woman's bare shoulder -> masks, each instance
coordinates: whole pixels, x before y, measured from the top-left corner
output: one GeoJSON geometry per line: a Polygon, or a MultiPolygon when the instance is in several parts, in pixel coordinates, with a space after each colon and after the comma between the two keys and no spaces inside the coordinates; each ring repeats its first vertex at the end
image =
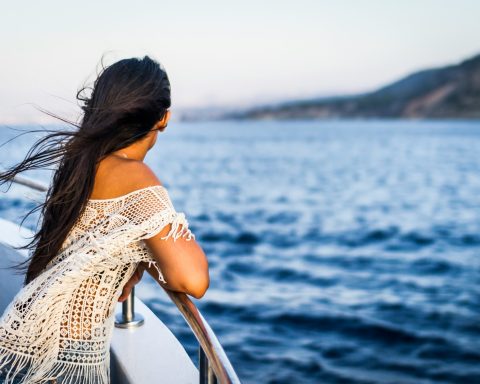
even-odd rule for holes
{"type": "Polygon", "coordinates": [[[99,167],[95,179],[94,187],[90,199],[106,199],[118,197],[139,189],[156,185],[162,185],[162,182],[148,165],[141,161],[129,159],[122,159],[110,159],[105,163],[105,159],[99,167]]]}

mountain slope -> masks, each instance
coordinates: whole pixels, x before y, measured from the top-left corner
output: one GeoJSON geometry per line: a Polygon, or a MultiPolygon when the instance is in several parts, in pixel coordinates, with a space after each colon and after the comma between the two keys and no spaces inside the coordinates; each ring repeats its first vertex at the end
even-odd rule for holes
{"type": "Polygon", "coordinates": [[[400,80],[372,92],[351,96],[286,102],[286,103],[258,107],[233,113],[225,113],[221,118],[246,119],[276,119],[313,118],[480,118],[480,54],[458,64],[445,67],[426,70],[414,73],[400,80]]]}

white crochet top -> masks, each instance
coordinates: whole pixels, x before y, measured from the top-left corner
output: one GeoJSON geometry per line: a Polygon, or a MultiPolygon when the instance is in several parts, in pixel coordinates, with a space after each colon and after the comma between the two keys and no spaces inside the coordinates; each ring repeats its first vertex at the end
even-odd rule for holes
{"type": "Polygon", "coordinates": [[[185,237],[189,241],[196,236],[191,232],[184,214],[176,212],[165,187],[156,185],[136,190],[116,198],[87,201],[86,207],[68,235],[58,254],[49,263],[42,273],[19,291],[0,318],[0,370],[5,369],[10,373],[4,384],[12,383],[18,372],[26,373],[20,384],[41,383],[63,374],[67,378],[74,375],[82,375],[81,384],[110,384],[110,342],[113,329],[115,308],[123,287],[135,270],[139,262],[144,261],[155,266],[161,280],[165,282],[161,271],[143,240],[158,234],[167,224],[172,223],[171,231],[161,239],[185,237]]]}

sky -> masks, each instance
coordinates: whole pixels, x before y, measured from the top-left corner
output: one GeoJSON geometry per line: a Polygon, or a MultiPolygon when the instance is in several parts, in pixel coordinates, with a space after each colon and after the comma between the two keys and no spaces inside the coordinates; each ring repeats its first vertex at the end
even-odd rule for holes
{"type": "Polygon", "coordinates": [[[39,2],[4,2],[0,16],[0,124],[53,122],[51,118],[35,109],[35,105],[74,120],[81,114],[75,93],[84,83],[93,84],[103,54],[107,65],[126,57],[152,56],[164,66],[171,81],[172,93],[172,121],[176,111],[191,108],[245,107],[272,102],[369,91],[417,70],[456,63],[480,52],[480,0],[321,0],[163,1],[93,1],[71,2],[46,0],[39,2]]]}

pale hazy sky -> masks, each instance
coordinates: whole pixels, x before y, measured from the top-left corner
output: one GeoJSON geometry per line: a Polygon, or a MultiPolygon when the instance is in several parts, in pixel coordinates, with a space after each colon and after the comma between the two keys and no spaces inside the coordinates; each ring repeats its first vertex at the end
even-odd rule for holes
{"type": "Polygon", "coordinates": [[[366,91],[396,79],[414,70],[454,63],[480,52],[480,0],[320,0],[164,1],[89,1],[77,2],[46,0],[2,3],[0,19],[1,49],[0,72],[0,123],[31,122],[53,122],[33,107],[29,102],[74,119],[80,113],[75,97],[77,89],[87,80],[93,81],[102,53],[107,53],[107,65],[124,57],[151,55],[165,66],[172,84],[172,120],[175,115],[175,108],[245,105],[293,98],[366,91]]]}

